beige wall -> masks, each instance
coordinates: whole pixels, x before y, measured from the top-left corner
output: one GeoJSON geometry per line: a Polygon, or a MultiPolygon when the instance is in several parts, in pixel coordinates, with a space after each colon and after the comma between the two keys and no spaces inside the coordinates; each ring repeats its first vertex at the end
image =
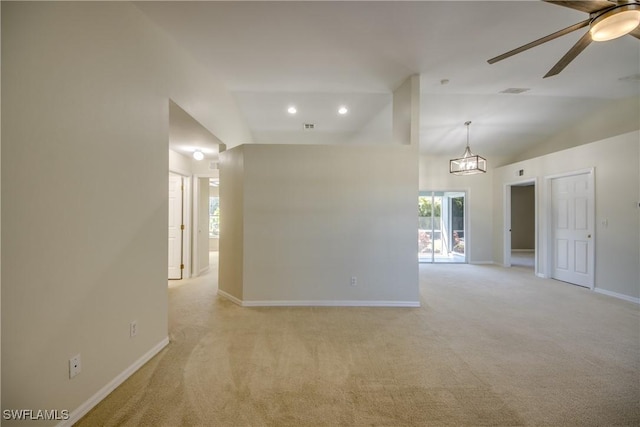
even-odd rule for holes
{"type": "MultiPolygon", "coordinates": [[[[421,155],[419,166],[419,191],[466,191],[467,195],[466,201],[467,205],[467,224],[468,228],[465,232],[465,249],[468,254],[468,263],[493,263],[492,249],[493,245],[492,218],[493,214],[492,209],[493,192],[492,183],[493,168],[491,158],[487,159],[488,163],[488,171],[484,174],[465,176],[457,176],[449,173],[449,158],[421,155]]],[[[417,213],[417,194],[415,208],[417,213]]]]}
{"type": "Polygon", "coordinates": [[[219,189],[221,201],[220,210],[221,222],[219,247],[220,251],[219,256],[218,285],[219,291],[239,301],[243,299],[244,235],[244,177],[245,173],[244,166],[244,151],[247,146],[239,146],[220,154],[220,185],[219,189]]]}
{"type": "Polygon", "coordinates": [[[520,161],[536,157],[607,138],[628,133],[640,129],[640,97],[634,96],[630,98],[611,100],[609,104],[589,114],[577,123],[556,134],[552,137],[515,157],[512,161],[520,161]]]}
{"type": "Polygon", "coordinates": [[[535,186],[530,185],[526,186],[511,186],[511,248],[518,250],[531,250],[535,249],[535,186]]]}
{"type": "Polygon", "coordinates": [[[193,173],[192,168],[192,164],[191,160],[187,157],[183,155],[172,150],[169,150],[169,170],[184,176],[190,177],[193,173]]]}
{"type": "Polygon", "coordinates": [[[418,303],[416,198],[417,194],[417,160],[413,146],[326,146],[248,145],[227,151],[223,156],[221,186],[223,229],[221,233],[220,287],[242,288],[244,292],[241,299],[247,304],[371,304],[402,305],[418,303]],[[224,252],[230,241],[243,238],[242,266],[238,263],[235,278],[222,275],[228,255],[224,252]],[[237,189],[235,201],[244,205],[236,207],[227,199],[231,172],[241,176],[242,188],[237,189]],[[243,219],[242,232],[234,236],[229,233],[229,215],[243,219]],[[351,277],[357,277],[357,286],[350,286],[351,277]]]}
{"type": "Polygon", "coordinates": [[[493,211],[494,215],[494,258],[499,264],[503,261],[504,211],[503,199],[505,184],[516,181],[537,178],[540,186],[538,209],[539,227],[539,273],[548,274],[547,227],[548,210],[546,182],[545,177],[595,167],[595,288],[636,299],[640,297],[640,267],[637,261],[640,256],[640,237],[638,195],[640,191],[640,131],[635,131],[605,139],[499,168],[495,170],[493,211]],[[524,176],[516,176],[519,169],[524,169],[524,176]],[[607,226],[602,222],[607,219],[607,226]]]}
{"type": "Polygon", "coordinates": [[[74,411],[167,338],[167,229],[168,101],[170,97],[222,139],[236,143],[248,140],[249,133],[238,115],[232,96],[129,3],[87,2],[2,3],[2,107],[2,133],[2,408],[63,408],[74,411]],[[68,359],[77,353],[82,354],[82,373],[70,381],[68,377],[68,359]],[[129,321],[138,320],[138,337],[129,338],[129,321]]]}

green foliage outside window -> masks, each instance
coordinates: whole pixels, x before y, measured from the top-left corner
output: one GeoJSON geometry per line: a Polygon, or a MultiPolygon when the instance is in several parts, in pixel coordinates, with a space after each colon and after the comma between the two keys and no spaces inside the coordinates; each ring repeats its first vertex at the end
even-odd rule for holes
{"type": "Polygon", "coordinates": [[[219,237],[220,225],[220,216],[219,201],[219,197],[209,197],[209,236],[213,238],[219,237]]]}

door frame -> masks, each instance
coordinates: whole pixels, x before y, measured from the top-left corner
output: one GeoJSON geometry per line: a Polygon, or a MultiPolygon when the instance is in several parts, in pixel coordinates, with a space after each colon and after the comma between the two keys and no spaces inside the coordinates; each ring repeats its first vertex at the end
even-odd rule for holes
{"type": "Polygon", "coordinates": [[[589,261],[592,266],[592,273],[589,279],[589,289],[594,290],[596,269],[595,261],[596,247],[596,224],[595,211],[596,207],[595,192],[595,167],[582,169],[561,173],[544,176],[546,198],[546,218],[545,247],[547,248],[546,259],[545,278],[553,278],[553,260],[555,253],[553,242],[553,232],[554,226],[552,204],[552,180],[555,179],[587,174],[588,175],[591,204],[589,211],[592,219],[592,239],[593,249],[591,253],[589,261]]]}
{"type": "Polygon", "coordinates": [[[538,202],[539,192],[538,177],[533,177],[504,184],[503,188],[504,200],[503,206],[504,210],[503,247],[503,267],[511,267],[511,191],[512,186],[519,186],[523,184],[534,184],[534,221],[535,225],[534,234],[534,274],[539,275],[539,265],[538,261],[539,255],[539,218],[538,211],[539,207],[538,202]]]}
{"type": "MultiPolygon", "coordinates": [[[[207,270],[201,268],[199,260],[198,237],[197,239],[198,234],[199,214],[199,195],[200,189],[199,178],[208,178],[209,180],[212,178],[219,178],[219,172],[217,172],[195,174],[193,176],[194,183],[193,188],[193,227],[188,229],[193,238],[192,253],[192,269],[193,275],[188,277],[196,277],[205,272],[207,270]]],[[[208,230],[207,235],[208,237],[208,230]]]]}
{"type": "MultiPolygon", "coordinates": [[[[191,230],[191,201],[192,197],[191,193],[192,183],[192,179],[191,174],[175,169],[169,169],[169,174],[173,174],[181,176],[183,179],[183,184],[184,188],[183,193],[183,208],[182,206],[183,223],[185,227],[182,234],[182,251],[184,268],[182,278],[185,279],[191,277],[191,261],[192,257],[191,250],[191,238],[189,230],[191,230]]],[[[168,191],[167,193],[167,213],[168,211],[168,191]]]]}
{"type": "MultiPolygon", "coordinates": [[[[431,190],[418,190],[418,197],[421,197],[422,193],[432,193],[430,197],[434,197],[433,193],[464,193],[464,208],[463,212],[464,216],[464,222],[465,257],[464,262],[460,263],[456,262],[448,263],[451,264],[470,264],[470,236],[469,227],[470,223],[469,212],[470,188],[464,189],[431,190]]],[[[435,264],[434,257],[435,259],[435,255],[432,251],[432,262],[422,262],[422,264],[435,264]]],[[[438,264],[448,264],[445,262],[441,262],[438,264]]]]}

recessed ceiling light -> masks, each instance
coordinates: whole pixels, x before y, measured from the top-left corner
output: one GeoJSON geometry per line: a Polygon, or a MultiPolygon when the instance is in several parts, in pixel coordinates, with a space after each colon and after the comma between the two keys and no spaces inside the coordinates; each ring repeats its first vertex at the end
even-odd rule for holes
{"type": "Polygon", "coordinates": [[[293,114],[292,115],[297,113],[297,110],[295,106],[290,106],[287,110],[289,114],[293,114]]]}
{"type": "Polygon", "coordinates": [[[348,110],[345,106],[341,106],[338,110],[338,113],[342,115],[346,114],[348,111],[348,110]]]}
{"type": "Polygon", "coordinates": [[[193,154],[194,159],[199,161],[203,159],[204,157],[204,155],[202,151],[198,150],[195,150],[193,154]]]}

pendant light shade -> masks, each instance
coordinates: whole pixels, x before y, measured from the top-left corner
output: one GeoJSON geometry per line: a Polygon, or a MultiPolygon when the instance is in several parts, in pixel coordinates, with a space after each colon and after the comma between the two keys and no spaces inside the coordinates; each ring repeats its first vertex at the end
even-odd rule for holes
{"type": "Polygon", "coordinates": [[[487,163],[486,159],[478,155],[472,153],[469,146],[469,126],[472,121],[468,121],[464,123],[467,128],[467,144],[464,152],[463,157],[450,160],[450,173],[457,175],[471,175],[486,172],[487,163]]]}

